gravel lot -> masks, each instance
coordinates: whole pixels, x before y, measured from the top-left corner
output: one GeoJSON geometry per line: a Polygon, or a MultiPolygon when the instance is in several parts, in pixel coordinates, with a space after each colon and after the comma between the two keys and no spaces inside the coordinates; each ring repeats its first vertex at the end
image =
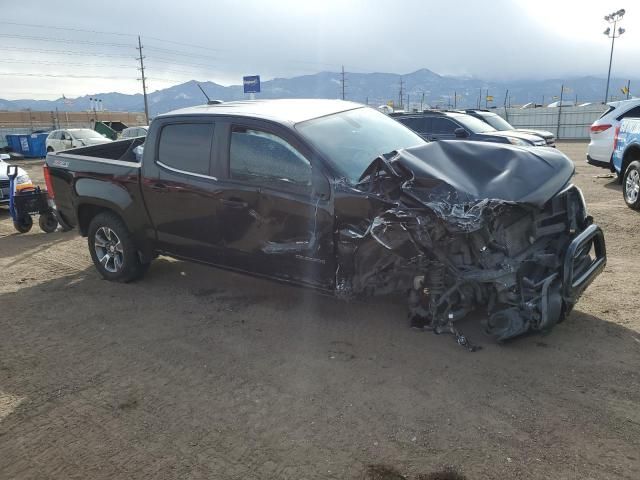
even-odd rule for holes
{"type": "MultiPolygon", "coordinates": [[[[640,214],[625,207],[619,185],[603,171],[585,164],[586,143],[563,143],[559,147],[577,162],[576,182],[583,190],[592,214],[605,231],[609,257],[607,269],[590,288],[569,318],[548,336],[531,335],[501,346],[484,337],[473,318],[461,324],[462,331],[485,349],[469,354],[451,339],[408,329],[404,302],[395,298],[346,303],[307,291],[166,258],[158,258],[143,281],[126,286],[101,281],[91,264],[85,241],[74,232],[45,234],[36,227],[28,235],[15,234],[6,209],[0,210],[0,478],[179,479],[356,479],[447,478],[433,472],[456,471],[468,479],[640,479],[640,326],[636,285],[640,271],[640,214]]],[[[21,162],[37,181],[42,181],[40,161],[21,162]]]]}

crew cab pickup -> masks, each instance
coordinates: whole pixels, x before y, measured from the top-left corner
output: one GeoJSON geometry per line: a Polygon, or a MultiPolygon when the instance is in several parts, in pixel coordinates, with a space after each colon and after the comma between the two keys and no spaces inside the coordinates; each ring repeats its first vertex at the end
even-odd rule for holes
{"type": "Polygon", "coordinates": [[[409,129],[378,111],[355,103],[329,100],[271,100],[227,103],[188,108],[159,116],[150,125],[148,136],[47,155],[45,176],[61,219],[87,237],[90,254],[99,273],[108,280],[128,282],[141,276],[157,254],[168,255],[327,291],[341,297],[408,292],[410,316],[414,325],[456,335],[459,343],[469,346],[453,324],[480,305],[486,308],[485,330],[500,341],[533,330],[546,330],[564,318],[607,261],[603,235],[587,213],[581,191],[570,183],[574,164],[559,151],[475,142],[442,141],[427,143],[409,129]],[[142,156],[137,155],[144,141],[142,156]]]}
{"type": "Polygon", "coordinates": [[[614,137],[614,151],[612,159],[613,166],[622,182],[623,188],[623,196],[626,204],[631,208],[636,210],[640,209],[640,118],[624,118],[616,129],[614,137]]]}

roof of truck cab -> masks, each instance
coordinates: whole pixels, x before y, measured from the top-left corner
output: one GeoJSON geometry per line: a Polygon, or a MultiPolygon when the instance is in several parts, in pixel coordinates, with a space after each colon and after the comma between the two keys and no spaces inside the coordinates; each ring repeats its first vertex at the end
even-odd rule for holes
{"type": "Polygon", "coordinates": [[[340,100],[318,99],[276,99],[272,100],[257,100],[225,102],[218,104],[195,106],[173,111],[158,116],[157,118],[180,115],[234,115],[271,120],[281,123],[294,124],[308,120],[340,112],[362,107],[364,106],[358,103],[340,100]]]}

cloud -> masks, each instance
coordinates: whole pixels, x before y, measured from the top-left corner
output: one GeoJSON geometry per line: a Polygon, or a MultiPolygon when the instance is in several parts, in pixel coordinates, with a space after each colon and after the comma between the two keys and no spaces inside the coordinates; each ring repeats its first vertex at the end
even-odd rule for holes
{"type": "MultiPolygon", "coordinates": [[[[137,34],[142,34],[151,91],[193,78],[226,84],[239,83],[243,74],[261,74],[263,78],[286,77],[325,70],[338,71],[342,64],[350,72],[378,71],[404,73],[425,67],[442,74],[469,75],[490,79],[569,77],[588,74],[606,76],[610,43],[600,32],[606,27],[603,15],[620,7],[613,1],[552,2],[548,0],[478,2],[474,1],[367,0],[307,2],[296,0],[229,0],[137,1],[112,0],[108,6],[90,6],[85,1],[69,0],[43,14],[41,2],[21,2],[13,5],[7,22],[35,23],[53,27],[66,27],[103,32],[115,32],[119,35],[6,25],[3,34],[17,36],[3,38],[2,55],[16,63],[3,63],[2,72],[89,76],[97,78],[19,77],[1,76],[5,98],[71,95],[108,91],[139,92],[136,52],[137,34]],[[87,55],[68,55],[63,52],[82,52],[87,55]]],[[[636,60],[640,55],[640,29],[630,29],[617,43],[614,66],[615,75],[640,76],[636,60]]],[[[631,26],[639,14],[629,10],[624,26],[631,26]]]]}

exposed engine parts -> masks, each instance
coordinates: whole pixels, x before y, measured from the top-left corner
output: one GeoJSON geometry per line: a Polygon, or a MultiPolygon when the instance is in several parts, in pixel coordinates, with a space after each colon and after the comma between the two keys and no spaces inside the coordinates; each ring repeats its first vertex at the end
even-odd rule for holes
{"type": "MultiPolygon", "coordinates": [[[[341,242],[349,245],[353,259],[351,276],[343,269],[340,281],[354,292],[382,293],[404,289],[409,292],[409,314],[412,326],[455,335],[458,343],[471,350],[475,349],[453,325],[473,311],[484,311],[483,327],[486,333],[502,341],[533,331],[546,331],[563,320],[588,284],[603,269],[606,258],[602,233],[587,215],[581,191],[567,182],[559,192],[542,192],[534,176],[527,190],[515,191],[513,185],[506,185],[502,198],[472,198],[483,194],[483,183],[456,177],[457,184],[466,183],[473,196],[456,188],[445,178],[436,178],[430,170],[428,177],[416,174],[417,160],[401,152],[392,158],[379,158],[365,173],[359,187],[367,190],[384,208],[357,237],[359,241],[355,244],[342,237],[341,242]],[[517,200],[521,196],[529,199],[524,202],[517,200]]],[[[494,179],[489,189],[500,190],[494,179]]],[[[434,158],[424,158],[427,169],[434,158]]],[[[516,165],[521,175],[527,166],[516,165]]],[[[492,165],[496,175],[505,174],[492,165]]]]}

